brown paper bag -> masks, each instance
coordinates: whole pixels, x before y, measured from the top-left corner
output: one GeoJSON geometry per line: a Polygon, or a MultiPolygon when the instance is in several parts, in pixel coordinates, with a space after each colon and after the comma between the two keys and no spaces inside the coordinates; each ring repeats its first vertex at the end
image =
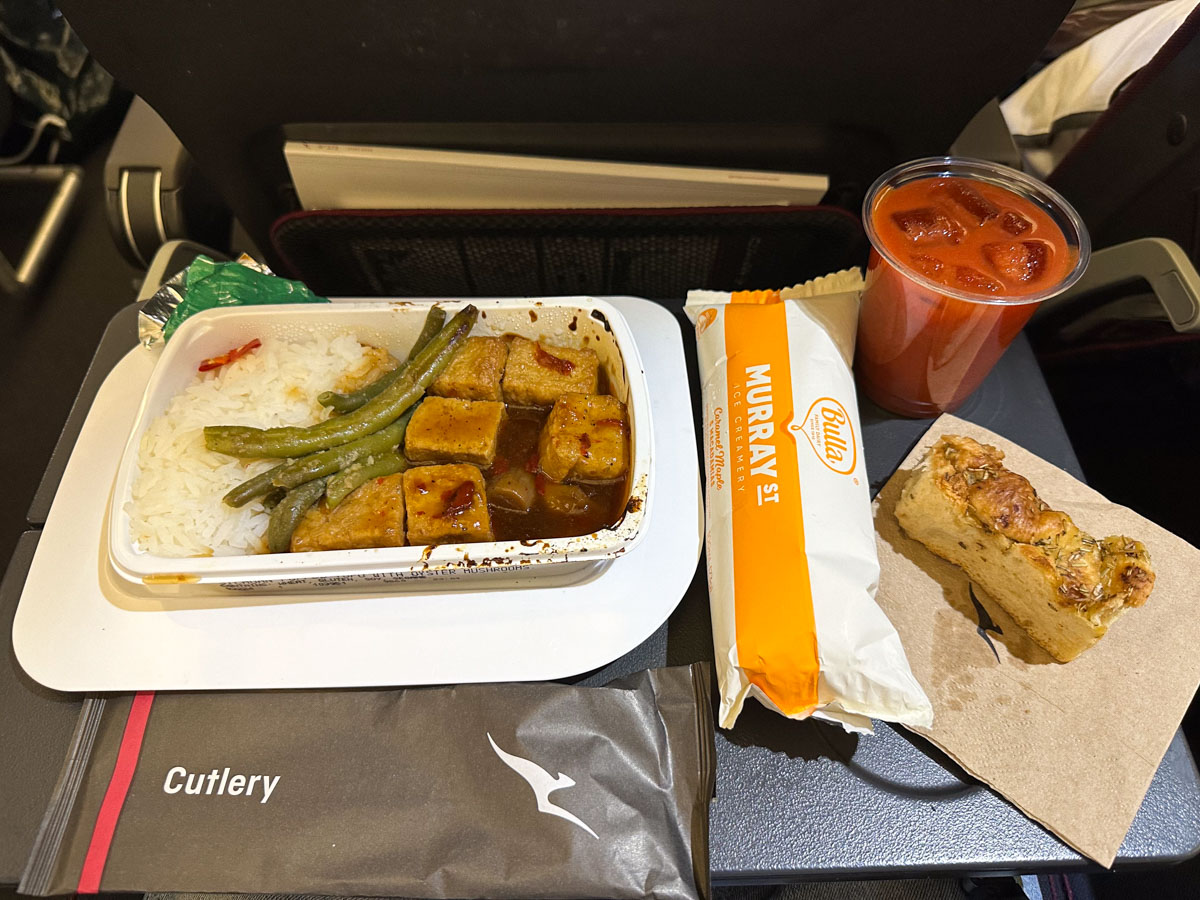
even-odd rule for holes
{"type": "Polygon", "coordinates": [[[947,414],[938,419],[878,495],[874,508],[881,571],[878,601],[901,635],[912,669],[934,704],[933,728],[914,728],[981,780],[1078,851],[1110,867],[1200,680],[1200,551],[1128,509],[1117,506],[1061,470],[995,434],[947,414]],[[1028,478],[1044,501],[1069,514],[1080,528],[1097,537],[1121,533],[1145,543],[1158,578],[1148,603],[1121,616],[1100,643],[1065,665],[1038,647],[984,590],[970,585],[967,575],[904,534],[893,513],[904,482],[930,446],[945,433],[965,435],[1003,450],[1008,468],[1028,478]]]}

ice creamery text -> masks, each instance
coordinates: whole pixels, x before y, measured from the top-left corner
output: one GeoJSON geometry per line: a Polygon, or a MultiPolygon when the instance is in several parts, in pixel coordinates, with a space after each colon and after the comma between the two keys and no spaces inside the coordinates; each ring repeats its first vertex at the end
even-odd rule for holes
{"type": "Polygon", "coordinates": [[[231,796],[257,797],[262,805],[268,802],[280,781],[280,775],[253,775],[231,774],[229,766],[222,769],[213,768],[210,772],[189,772],[184,766],[174,766],[168,770],[163,783],[163,791],[168,794],[231,796]]]}

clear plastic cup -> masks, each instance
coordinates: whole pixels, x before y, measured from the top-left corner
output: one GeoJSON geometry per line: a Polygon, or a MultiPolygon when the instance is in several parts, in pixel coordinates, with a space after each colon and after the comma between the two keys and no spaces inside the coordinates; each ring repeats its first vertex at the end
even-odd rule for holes
{"type": "MultiPolygon", "coordinates": [[[[860,386],[877,405],[906,416],[929,417],[957,409],[980,384],[1041,302],[1066,290],[1081,277],[1090,256],[1090,240],[1080,216],[1060,194],[1028,175],[988,161],[949,157],[915,160],[887,171],[870,187],[864,200],[862,218],[872,249],[861,303],[855,369],[860,386]],[[1003,213],[1015,212],[1033,228],[1032,234],[1010,232],[1012,244],[1052,243],[1056,269],[1062,276],[1024,291],[1004,280],[981,257],[978,267],[940,262],[937,253],[950,253],[959,241],[915,228],[913,233],[933,234],[931,245],[899,244],[880,238],[879,208],[889,193],[914,181],[951,177],[994,186],[1016,195],[1007,207],[997,202],[1003,213]],[[1061,231],[1065,247],[1047,229],[1040,237],[1030,220],[1044,223],[1046,215],[1061,231]],[[954,283],[943,283],[953,273],[954,283]]],[[[941,202],[917,212],[944,211],[954,220],[949,228],[984,228],[967,209],[941,202]]],[[[991,188],[982,188],[993,199],[1007,196],[991,188]]],[[[1001,220],[994,214],[986,227],[995,230],[1001,220]]],[[[940,182],[927,186],[941,190],[940,182]]]]}

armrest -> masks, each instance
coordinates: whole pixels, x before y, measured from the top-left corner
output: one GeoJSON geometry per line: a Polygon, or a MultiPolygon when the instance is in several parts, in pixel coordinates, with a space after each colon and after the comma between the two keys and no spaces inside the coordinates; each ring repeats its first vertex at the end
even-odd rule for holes
{"type": "Polygon", "coordinates": [[[1069,304],[1093,292],[1143,280],[1148,283],[1164,309],[1176,332],[1200,332],[1200,276],[1182,248],[1173,241],[1161,238],[1142,238],[1094,252],[1084,274],[1076,284],[1053,301],[1054,307],[1069,304]]]}
{"type": "Polygon", "coordinates": [[[122,254],[134,264],[145,267],[163,243],[176,238],[192,238],[223,247],[228,241],[230,215],[207,182],[196,169],[189,154],[169,127],[146,102],[135,96],[105,161],[104,177],[110,230],[122,254]]]}
{"type": "MultiPolygon", "coordinates": [[[[46,266],[69,218],[83,179],[81,167],[72,165],[5,166],[0,169],[0,190],[7,188],[12,194],[21,189],[36,191],[41,196],[42,214],[27,235],[20,260],[11,261],[0,251],[0,294],[22,296],[35,285],[46,266]]],[[[10,227],[16,223],[6,222],[10,227]]]]}

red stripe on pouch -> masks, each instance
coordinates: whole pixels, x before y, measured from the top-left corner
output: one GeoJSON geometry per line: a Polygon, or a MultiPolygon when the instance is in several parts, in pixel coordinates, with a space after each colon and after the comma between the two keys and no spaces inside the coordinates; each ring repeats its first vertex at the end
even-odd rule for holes
{"type": "Polygon", "coordinates": [[[134,697],[126,723],[114,769],[99,811],[83,865],[77,889],[77,893],[97,893],[115,831],[138,761],[145,731],[155,692],[139,692],[134,697]]]}

